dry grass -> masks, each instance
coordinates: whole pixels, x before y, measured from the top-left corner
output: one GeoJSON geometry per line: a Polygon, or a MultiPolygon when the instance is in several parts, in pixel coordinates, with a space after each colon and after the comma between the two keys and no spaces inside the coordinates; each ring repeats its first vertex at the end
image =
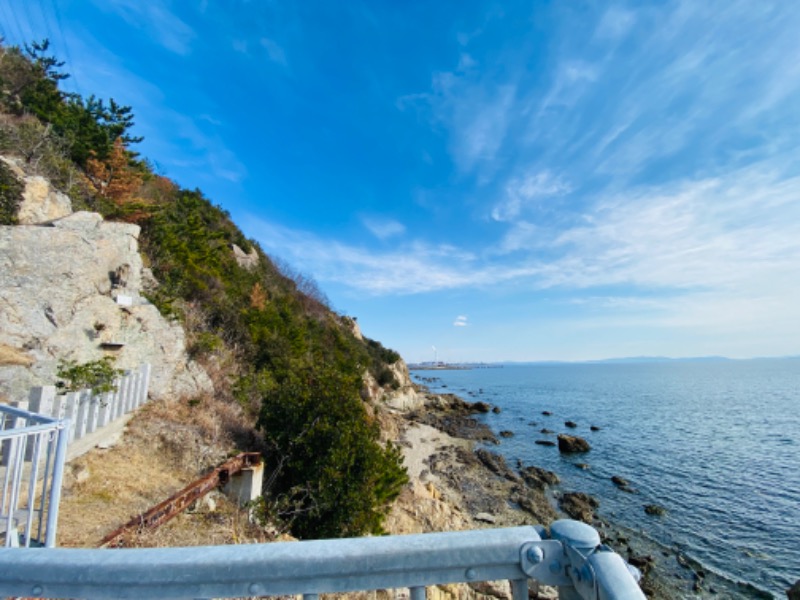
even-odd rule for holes
{"type": "Polygon", "coordinates": [[[4,344],[0,344],[0,366],[31,366],[35,361],[23,351],[4,344]]]}
{"type": "MultiPolygon", "coordinates": [[[[242,449],[250,449],[234,442],[239,437],[256,437],[236,406],[210,398],[196,402],[154,402],[143,407],[131,421],[121,442],[109,450],[96,449],[70,463],[65,483],[59,518],[59,545],[66,547],[94,547],[107,534],[181,489],[242,449]]],[[[178,517],[157,531],[141,535],[131,543],[138,546],[159,546],[236,543],[267,538],[250,524],[246,513],[220,499],[213,511],[206,510],[178,517]]]]}

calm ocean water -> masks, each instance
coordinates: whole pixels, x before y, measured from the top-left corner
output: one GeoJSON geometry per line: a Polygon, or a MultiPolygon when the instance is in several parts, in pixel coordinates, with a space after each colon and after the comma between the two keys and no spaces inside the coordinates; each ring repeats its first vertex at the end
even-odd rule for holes
{"type": "Polygon", "coordinates": [[[589,492],[601,500],[600,514],[620,524],[639,529],[660,543],[678,548],[716,572],[735,581],[745,581],[785,599],[785,590],[800,577],[800,359],[766,359],[746,361],[720,361],[530,365],[443,371],[414,371],[416,377],[439,377],[430,387],[434,391],[456,393],[467,399],[487,401],[502,407],[502,414],[487,414],[484,420],[497,432],[508,429],[516,434],[495,448],[513,465],[517,460],[556,471],[562,479],[561,490],[589,492]],[[555,439],[555,435],[540,434],[542,428],[580,435],[589,441],[593,449],[586,455],[563,456],[554,448],[534,444],[535,439],[555,439]],[[614,474],[627,478],[639,494],[623,493],[609,480],[614,474]],[[661,518],[645,515],[644,504],[662,504],[669,512],[661,518]],[[579,424],[574,431],[563,426],[567,419],[579,424]],[[581,461],[591,466],[587,471],[574,466],[581,461]]]}

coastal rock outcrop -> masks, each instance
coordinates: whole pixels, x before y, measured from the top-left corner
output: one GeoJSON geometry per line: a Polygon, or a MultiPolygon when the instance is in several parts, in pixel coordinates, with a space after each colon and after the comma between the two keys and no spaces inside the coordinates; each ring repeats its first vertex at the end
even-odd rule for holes
{"type": "Polygon", "coordinates": [[[532,487],[543,490],[546,486],[553,485],[557,485],[560,481],[560,479],[556,473],[536,466],[529,466],[521,469],[521,474],[526,484],[532,487]]]}
{"type": "Polygon", "coordinates": [[[592,524],[594,517],[594,510],[599,507],[599,502],[593,497],[587,494],[580,492],[569,492],[562,495],[559,501],[559,507],[568,515],[574,519],[582,521],[588,524],[592,524]]]}
{"type": "Polygon", "coordinates": [[[0,364],[0,393],[13,400],[26,398],[31,386],[54,384],[59,361],[67,359],[82,363],[113,355],[118,369],[134,368],[145,362],[152,364],[151,397],[190,396],[212,391],[213,387],[207,375],[185,352],[185,333],[179,323],[167,321],[154,306],[141,296],[143,263],[138,251],[139,226],[124,223],[106,222],[96,213],[78,212],[54,221],[47,226],[24,225],[0,226],[0,344],[28,356],[29,364],[0,364]]]}
{"type": "MultiPolygon", "coordinates": [[[[408,368],[405,362],[401,359],[388,366],[394,378],[397,386],[381,386],[372,374],[367,371],[364,375],[364,386],[362,394],[365,400],[375,403],[382,403],[390,408],[403,412],[419,410],[423,405],[425,400],[411,380],[408,368]]],[[[357,323],[351,319],[350,322],[357,331],[357,323]]]]}

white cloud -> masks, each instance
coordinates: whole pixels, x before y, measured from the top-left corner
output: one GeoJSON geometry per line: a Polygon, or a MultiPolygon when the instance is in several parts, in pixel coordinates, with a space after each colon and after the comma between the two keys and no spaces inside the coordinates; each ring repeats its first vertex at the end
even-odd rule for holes
{"type": "Polygon", "coordinates": [[[402,235],[406,230],[405,226],[401,223],[395,220],[389,219],[384,219],[373,217],[362,217],[362,222],[367,229],[376,237],[381,240],[384,240],[395,236],[402,235]]]}
{"type": "Polygon", "coordinates": [[[548,197],[564,195],[571,191],[571,186],[547,170],[543,170],[517,178],[511,179],[506,185],[504,199],[492,209],[491,216],[496,221],[511,221],[519,217],[526,207],[548,197]]]}
{"type": "Polygon", "coordinates": [[[453,324],[453,326],[458,327],[466,327],[469,325],[468,321],[468,317],[465,315],[461,315],[457,316],[453,324]]]}
{"type": "Polygon", "coordinates": [[[431,91],[406,95],[397,99],[396,104],[400,110],[414,108],[428,114],[436,128],[443,126],[448,133],[450,154],[460,172],[494,171],[493,165],[503,144],[513,116],[517,90],[515,80],[508,78],[504,81],[497,81],[488,70],[475,69],[477,62],[470,54],[462,53],[459,57],[459,62],[455,70],[437,72],[432,75],[431,91]]]}

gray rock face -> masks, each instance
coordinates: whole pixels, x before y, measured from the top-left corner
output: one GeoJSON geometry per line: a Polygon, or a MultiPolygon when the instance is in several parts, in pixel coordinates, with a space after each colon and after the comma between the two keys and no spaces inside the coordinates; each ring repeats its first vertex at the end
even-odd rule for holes
{"type": "Polygon", "coordinates": [[[114,354],[117,368],[132,368],[149,361],[153,368],[150,392],[152,397],[195,395],[213,388],[205,372],[186,358],[183,327],[163,318],[155,307],[140,296],[143,266],[138,250],[139,227],[131,224],[104,222],[99,214],[79,212],[52,222],[52,226],[25,225],[0,228],[0,344],[24,353],[33,363],[0,365],[0,393],[11,399],[24,400],[31,386],[53,384],[59,360],[70,359],[80,363],[98,359],[107,354],[114,354]]]}
{"type": "Polygon", "coordinates": [[[48,180],[40,176],[28,176],[23,169],[20,160],[12,157],[0,156],[0,160],[13,174],[22,186],[22,197],[17,210],[17,217],[19,224],[40,224],[64,217],[72,213],[72,207],[70,198],[61,192],[52,187],[48,180]]]}
{"type": "Polygon", "coordinates": [[[24,178],[25,187],[18,213],[19,224],[35,224],[48,222],[69,215],[72,211],[71,201],[69,197],[53,188],[45,178],[38,176],[24,178]]]}
{"type": "Polygon", "coordinates": [[[248,269],[252,269],[258,266],[259,262],[259,257],[255,248],[252,248],[250,253],[245,253],[237,244],[232,244],[232,251],[237,262],[242,267],[248,269]]]}

